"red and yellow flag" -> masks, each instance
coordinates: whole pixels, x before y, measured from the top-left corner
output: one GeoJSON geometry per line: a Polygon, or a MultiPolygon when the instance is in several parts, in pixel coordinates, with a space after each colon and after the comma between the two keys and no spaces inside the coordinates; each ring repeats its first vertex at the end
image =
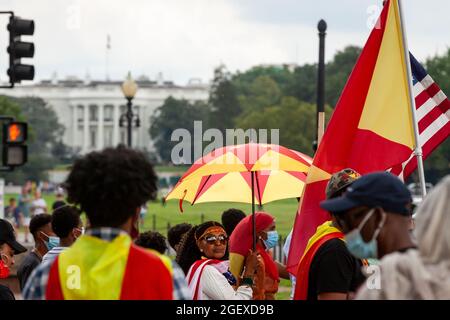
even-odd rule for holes
{"type": "Polygon", "coordinates": [[[408,85],[406,62],[404,58],[404,46],[402,38],[398,0],[388,0],[385,5],[380,17],[367,42],[345,86],[307,175],[306,185],[296,218],[287,266],[290,273],[295,274],[299,260],[302,256],[309,239],[315,232],[317,227],[329,219],[328,213],[319,208],[319,202],[325,198],[325,189],[330,176],[334,173],[347,167],[353,168],[361,174],[388,169],[408,159],[414,148],[414,135],[408,85]]]}

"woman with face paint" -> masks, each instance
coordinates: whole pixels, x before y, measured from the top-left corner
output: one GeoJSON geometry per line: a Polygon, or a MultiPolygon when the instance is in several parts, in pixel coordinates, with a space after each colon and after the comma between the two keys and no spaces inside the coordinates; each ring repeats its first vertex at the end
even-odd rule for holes
{"type": "Polygon", "coordinates": [[[183,236],[177,258],[178,263],[187,275],[188,286],[192,300],[251,300],[253,292],[252,288],[254,275],[257,267],[258,262],[256,254],[250,254],[246,259],[243,279],[238,286],[237,280],[229,270],[228,251],[228,237],[223,227],[220,223],[212,221],[208,221],[191,229],[183,236]]]}
{"type": "MultiPolygon", "coordinates": [[[[253,290],[253,300],[274,300],[276,294],[278,290],[279,278],[278,268],[274,261],[270,250],[274,248],[278,242],[278,234],[276,228],[274,217],[267,213],[258,211],[255,215],[257,242],[256,248],[259,255],[260,267],[258,268],[255,281],[257,289],[253,290]]],[[[240,222],[236,227],[230,239],[230,270],[238,279],[243,269],[243,262],[248,252],[252,247],[252,234],[253,226],[252,217],[250,214],[240,222]]]]}

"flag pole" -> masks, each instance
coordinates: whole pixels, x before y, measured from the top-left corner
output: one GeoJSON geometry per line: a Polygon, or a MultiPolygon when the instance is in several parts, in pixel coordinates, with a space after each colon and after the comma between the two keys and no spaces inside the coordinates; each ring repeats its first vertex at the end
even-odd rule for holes
{"type": "Polygon", "coordinates": [[[419,141],[419,131],[416,112],[416,108],[415,99],[413,95],[412,76],[409,51],[406,33],[404,20],[404,16],[403,9],[401,4],[401,0],[397,0],[400,18],[400,22],[402,33],[404,57],[406,65],[407,71],[407,76],[409,92],[409,98],[412,111],[412,119],[414,131],[415,143],[415,148],[414,153],[417,159],[419,179],[421,187],[422,196],[425,197],[426,193],[425,176],[424,172],[423,157],[422,148],[419,141]]]}

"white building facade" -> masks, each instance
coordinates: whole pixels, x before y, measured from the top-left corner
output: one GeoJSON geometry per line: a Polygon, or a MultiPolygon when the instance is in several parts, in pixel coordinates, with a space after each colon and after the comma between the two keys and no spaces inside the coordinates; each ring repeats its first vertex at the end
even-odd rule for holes
{"type": "MultiPolygon", "coordinates": [[[[33,96],[42,98],[56,113],[60,123],[66,128],[62,141],[73,150],[82,154],[95,150],[127,143],[127,133],[126,122],[124,127],[119,127],[120,116],[126,112],[126,101],[121,90],[121,81],[85,81],[73,79],[60,81],[45,81],[32,85],[20,85],[12,89],[0,89],[0,94],[17,97],[33,96]]],[[[136,81],[139,87],[133,102],[133,113],[138,114],[140,121],[140,128],[133,128],[132,137],[132,147],[151,152],[155,151],[149,133],[150,119],[156,109],[163,104],[164,100],[170,96],[179,99],[184,99],[191,102],[208,100],[209,86],[193,81],[185,86],[177,86],[170,82],[158,83],[148,80],[136,81]]]]}

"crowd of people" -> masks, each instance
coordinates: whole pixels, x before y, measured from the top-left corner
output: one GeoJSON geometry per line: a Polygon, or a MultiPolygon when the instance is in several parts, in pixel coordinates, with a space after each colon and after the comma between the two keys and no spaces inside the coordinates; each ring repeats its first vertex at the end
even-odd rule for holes
{"type": "MultiPolygon", "coordinates": [[[[280,279],[289,279],[292,284],[292,298],[298,300],[392,299],[450,299],[450,261],[450,236],[446,229],[450,227],[448,200],[450,196],[450,177],[446,177],[424,200],[413,217],[412,199],[409,191],[398,178],[387,172],[378,172],[362,175],[350,168],[332,174],[326,190],[326,200],[319,205],[330,213],[328,221],[318,227],[315,234],[310,238],[295,274],[289,274],[284,264],[274,259],[273,250],[278,241],[275,218],[268,212],[257,212],[254,217],[236,209],[229,209],[222,213],[221,222],[209,221],[196,225],[181,223],[169,229],[166,237],[156,231],[138,232],[146,202],[157,198],[157,178],[153,167],[142,153],[121,146],[87,154],[74,163],[50,214],[38,190],[34,190],[34,200],[32,200],[29,186],[25,186],[17,202],[12,198],[7,209],[9,219],[0,220],[0,279],[8,277],[17,255],[25,255],[17,269],[17,276],[24,299],[39,300],[81,299],[273,300],[278,292],[280,279]],[[17,241],[14,228],[26,226],[34,240],[34,247],[29,251],[17,241]],[[368,271],[375,266],[381,270],[375,287],[368,271]],[[170,247],[176,254],[175,260],[166,255],[170,247]],[[253,244],[253,222],[256,230],[256,248],[253,244]]],[[[14,299],[14,294],[6,285],[0,285],[0,299],[14,299]]],[[[283,250],[289,256],[289,242],[292,238],[292,231],[283,250]]]]}

